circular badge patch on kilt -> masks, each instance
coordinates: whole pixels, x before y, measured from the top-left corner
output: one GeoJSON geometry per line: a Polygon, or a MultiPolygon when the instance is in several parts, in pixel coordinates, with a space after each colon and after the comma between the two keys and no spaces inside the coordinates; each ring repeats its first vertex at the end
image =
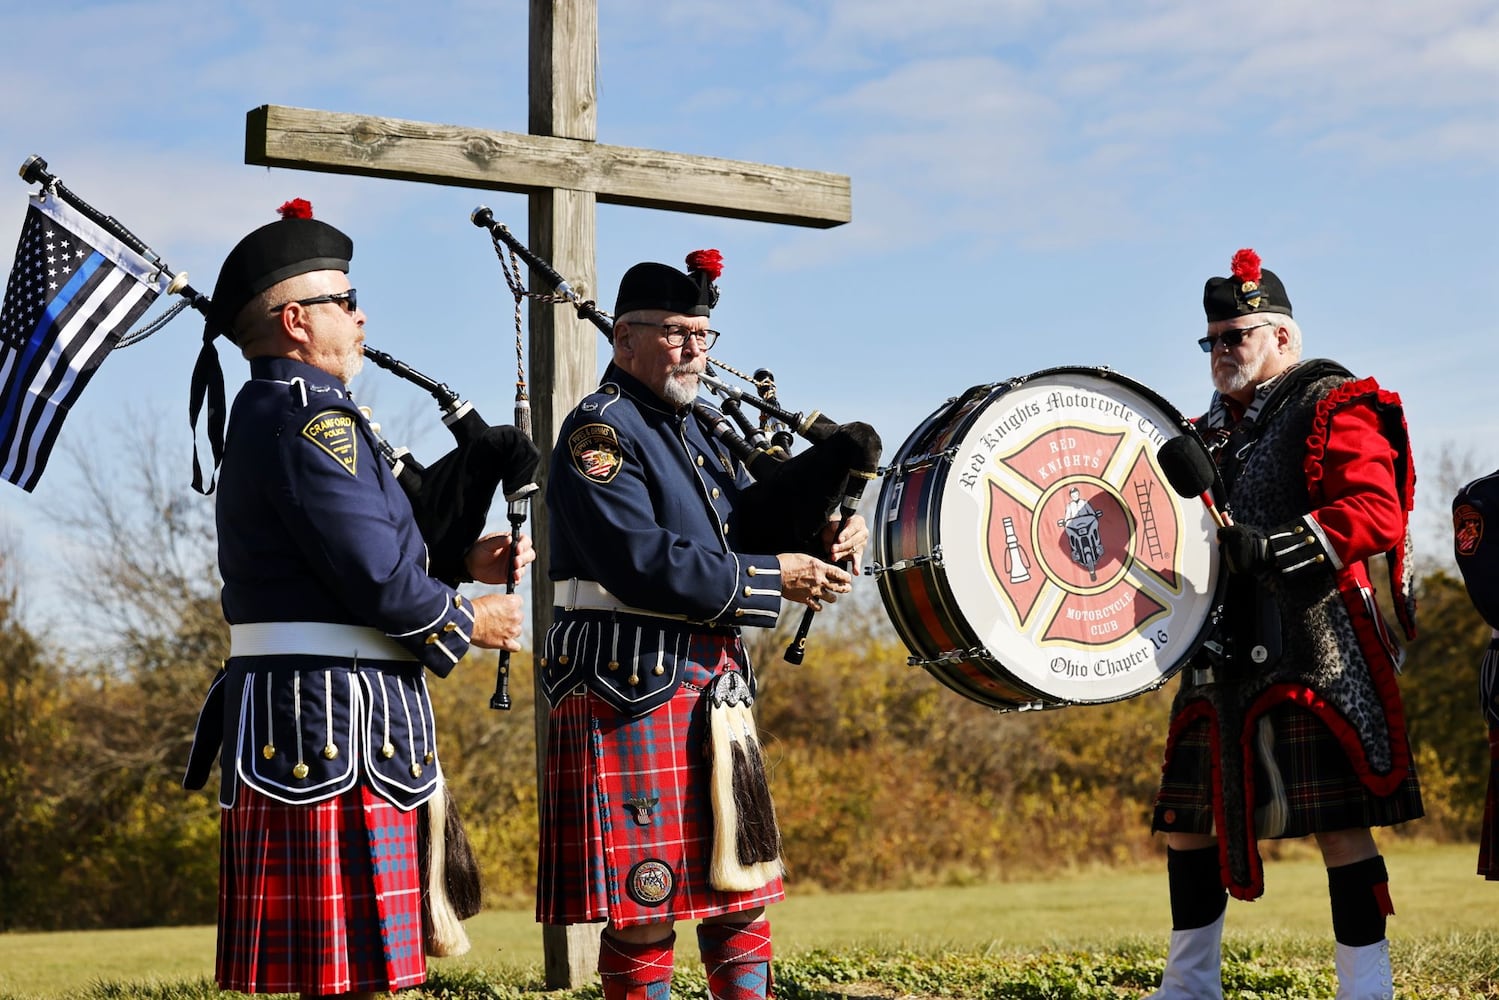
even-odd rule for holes
{"type": "Polygon", "coordinates": [[[630,871],[627,878],[627,891],[631,898],[642,905],[649,906],[659,905],[671,897],[675,888],[674,872],[666,863],[657,859],[647,859],[636,864],[630,871]]]}

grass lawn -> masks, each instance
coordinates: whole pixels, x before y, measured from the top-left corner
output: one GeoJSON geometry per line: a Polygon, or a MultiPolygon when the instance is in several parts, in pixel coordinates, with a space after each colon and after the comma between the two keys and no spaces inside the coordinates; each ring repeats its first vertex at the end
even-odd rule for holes
{"type": "MultiPolygon", "coordinates": [[[[1049,954],[1095,953],[1163,956],[1170,925],[1163,869],[1146,871],[1088,871],[1048,881],[1022,881],[966,887],[852,894],[799,894],[792,877],[790,900],[771,909],[778,960],[816,953],[879,955],[963,952],[1030,960],[1049,954]]],[[[1426,984],[1419,996],[1475,996],[1474,983],[1499,983],[1499,888],[1473,875],[1476,849],[1469,846],[1423,846],[1389,839],[1386,850],[1397,914],[1389,926],[1398,984],[1408,978],[1426,984]],[[1465,953],[1461,974],[1448,971],[1453,951],[1465,953]],[[1450,993],[1441,988],[1443,977],[1462,980],[1450,993]]],[[[210,926],[123,931],[0,935],[0,997],[55,997],[75,995],[95,982],[175,982],[212,976],[214,929],[210,926]]],[[[1267,893],[1257,903],[1230,902],[1226,938],[1229,955],[1251,962],[1269,947],[1276,962],[1285,956],[1318,974],[1331,966],[1332,945],[1325,875],[1313,849],[1293,844],[1284,857],[1266,863],[1267,893]]],[[[528,910],[489,910],[467,923],[474,950],[460,958],[433,962],[434,973],[462,978],[482,970],[509,982],[538,977],[542,958],[540,934],[528,910]]],[[[690,928],[682,928],[678,950],[680,967],[697,964],[690,928]]],[[[1128,989],[1119,993],[1036,993],[1049,996],[1141,996],[1128,989]]]]}

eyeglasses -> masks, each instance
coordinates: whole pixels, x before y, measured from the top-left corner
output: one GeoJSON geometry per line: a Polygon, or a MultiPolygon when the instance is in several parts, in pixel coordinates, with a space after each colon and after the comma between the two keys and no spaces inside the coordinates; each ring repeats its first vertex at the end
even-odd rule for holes
{"type": "Polygon", "coordinates": [[[342,305],[348,313],[352,313],[358,309],[356,288],[350,288],[345,291],[295,300],[273,307],[272,312],[280,312],[290,305],[295,304],[303,306],[324,303],[334,303],[342,305]]]}
{"type": "Polygon", "coordinates": [[[1278,325],[1272,322],[1265,322],[1244,328],[1233,328],[1216,335],[1209,335],[1199,339],[1198,343],[1204,353],[1211,353],[1220,342],[1227,348],[1232,348],[1237,346],[1252,332],[1263,327],[1278,325]]]}
{"type": "Polygon", "coordinates": [[[668,346],[678,348],[684,345],[688,336],[694,337],[702,341],[705,349],[711,349],[719,337],[719,332],[711,329],[703,330],[692,330],[677,324],[667,324],[644,321],[630,321],[629,325],[651,326],[661,329],[668,346]]]}

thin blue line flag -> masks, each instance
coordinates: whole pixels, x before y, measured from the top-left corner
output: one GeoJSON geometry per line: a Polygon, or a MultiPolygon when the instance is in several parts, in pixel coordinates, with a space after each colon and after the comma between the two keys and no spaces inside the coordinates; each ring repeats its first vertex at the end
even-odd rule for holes
{"type": "Polygon", "coordinates": [[[53,194],[32,194],[0,311],[0,476],[30,492],[39,480],[67,414],[109,352],[166,287],[170,276],[53,194]]]}

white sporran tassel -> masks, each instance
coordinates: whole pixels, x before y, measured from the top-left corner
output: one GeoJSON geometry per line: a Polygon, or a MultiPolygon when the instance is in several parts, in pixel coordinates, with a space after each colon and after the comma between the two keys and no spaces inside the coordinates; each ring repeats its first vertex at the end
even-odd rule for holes
{"type": "Polygon", "coordinates": [[[763,755],[752,713],[753,699],[746,681],[740,671],[728,671],[714,679],[709,692],[709,750],[711,762],[714,836],[709,883],[722,891],[750,891],[761,887],[783,873],[780,835],[769,790],[763,755]]]}
{"type": "Polygon", "coordinates": [[[427,920],[425,950],[428,955],[438,957],[453,957],[467,953],[471,946],[462,922],[449,897],[448,888],[446,829],[450,805],[445,781],[440,776],[437,791],[422,807],[426,818],[426,883],[423,888],[427,920]]]}

